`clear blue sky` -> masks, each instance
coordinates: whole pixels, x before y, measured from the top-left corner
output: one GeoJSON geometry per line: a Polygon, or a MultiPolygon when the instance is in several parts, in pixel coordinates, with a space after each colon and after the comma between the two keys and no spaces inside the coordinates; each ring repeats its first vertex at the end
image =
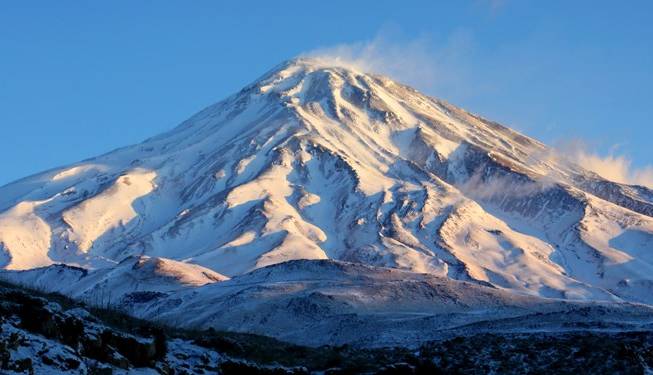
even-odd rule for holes
{"type": "Polygon", "coordinates": [[[282,60],[313,49],[373,40],[381,34],[395,50],[405,44],[424,52],[423,64],[437,66],[435,82],[417,85],[421,90],[515,128],[551,144],[580,137],[605,154],[615,145],[640,167],[653,161],[653,1],[519,1],[503,0],[402,2],[390,1],[96,1],[13,1],[0,3],[0,185],[35,172],[84,159],[145,138],[171,128],[200,109],[236,91],[282,60]]]}

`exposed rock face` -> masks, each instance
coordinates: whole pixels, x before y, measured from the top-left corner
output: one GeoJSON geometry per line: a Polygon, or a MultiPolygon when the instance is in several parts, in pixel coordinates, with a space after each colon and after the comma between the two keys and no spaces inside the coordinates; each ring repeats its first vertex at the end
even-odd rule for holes
{"type": "MultiPolygon", "coordinates": [[[[220,358],[218,354],[208,349],[199,349],[189,342],[177,340],[169,347],[165,332],[161,329],[144,323],[133,324],[133,332],[127,333],[110,326],[80,307],[64,309],[58,304],[43,298],[30,296],[21,290],[0,288],[0,372],[13,371],[19,373],[46,374],[55,373],[85,374],[105,373],[112,374],[116,370],[131,370],[138,368],[158,369],[160,373],[172,373],[166,371],[179,365],[178,355],[185,352],[184,366],[190,369],[195,366],[195,370],[209,369],[212,365],[216,371],[220,358]],[[196,357],[198,350],[205,360],[201,361],[196,357]]],[[[103,311],[104,316],[110,316],[110,311],[103,311]]],[[[114,314],[114,318],[120,318],[119,314],[114,314]]]]}
{"type": "MultiPolygon", "coordinates": [[[[342,261],[406,271],[405,278],[414,281],[419,273],[495,288],[516,301],[525,296],[580,301],[653,303],[653,192],[647,188],[613,183],[562,159],[542,143],[389,79],[312,59],[295,59],[277,67],[236,94],[199,112],[171,131],[130,146],[76,164],[38,174],[0,188],[0,266],[13,271],[2,276],[14,282],[43,286],[97,304],[112,304],[140,316],[186,320],[181,309],[193,311],[208,300],[219,299],[234,324],[201,313],[190,317],[198,324],[262,331],[261,316],[246,322],[230,310],[247,296],[264,302],[252,304],[250,311],[264,314],[270,280],[256,279],[259,293],[232,294],[230,277],[246,279],[249,272],[293,260],[308,259],[327,269],[322,260],[342,261]],[[79,268],[51,264],[65,263],[79,268]]],[[[336,311],[362,315],[364,303],[351,308],[351,298],[318,288],[307,296],[285,291],[292,299],[283,302],[288,310],[315,320],[336,311]]],[[[421,298],[435,289],[427,282],[382,281],[381,292],[356,283],[366,279],[352,272],[347,293],[378,293],[401,287],[393,293],[421,298]]],[[[404,313],[388,298],[385,313],[404,313]]],[[[317,282],[321,276],[306,270],[307,283],[317,282]]],[[[430,313],[423,303],[415,313],[430,313]]],[[[455,283],[454,295],[467,284],[455,283]]],[[[281,336],[281,329],[264,328],[281,336]]],[[[274,290],[288,280],[277,280],[274,290]]]]}

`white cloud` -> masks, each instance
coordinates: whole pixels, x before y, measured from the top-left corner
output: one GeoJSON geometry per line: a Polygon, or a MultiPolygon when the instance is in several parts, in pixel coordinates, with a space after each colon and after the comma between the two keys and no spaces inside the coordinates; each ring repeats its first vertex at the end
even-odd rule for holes
{"type": "Polygon", "coordinates": [[[592,171],[605,178],[620,183],[640,185],[653,188],[653,166],[649,165],[638,168],[633,166],[631,159],[624,155],[618,155],[616,152],[618,147],[614,146],[608,154],[603,156],[595,152],[589,151],[586,145],[580,141],[576,141],[563,148],[563,153],[573,162],[588,170],[592,171]]]}
{"type": "Polygon", "coordinates": [[[482,177],[482,171],[480,170],[475,173],[463,184],[458,187],[467,195],[482,199],[501,199],[507,196],[514,198],[528,197],[542,192],[552,187],[554,182],[546,177],[533,181],[523,181],[507,176],[495,176],[486,181],[482,177]]]}
{"type": "Polygon", "coordinates": [[[469,33],[462,31],[454,32],[441,43],[437,43],[429,37],[424,36],[412,39],[401,38],[402,33],[398,29],[388,27],[381,31],[371,40],[343,44],[318,49],[302,54],[308,56],[323,59],[332,64],[354,68],[363,72],[383,74],[401,82],[431,93],[450,92],[456,90],[460,87],[468,89],[469,83],[461,84],[465,77],[468,55],[471,51],[471,37],[469,33]]]}

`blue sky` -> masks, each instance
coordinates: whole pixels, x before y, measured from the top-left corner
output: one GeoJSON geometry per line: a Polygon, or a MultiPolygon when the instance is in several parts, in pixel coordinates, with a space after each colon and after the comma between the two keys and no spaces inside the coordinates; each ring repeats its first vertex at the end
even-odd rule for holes
{"type": "Polygon", "coordinates": [[[545,1],[478,0],[466,2],[406,1],[399,7],[395,1],[285,1],[281,2],[155,1],[70,2],[66,1],[7,1],[0,4],[0,184],[37,172],[83,159],[142,140],[174,126],[195,112],[237,90],[283,60],[314,50],[345,51],[356,54],[372,45],[377,66],[425,92],[444,99],[554,145],[582,141],[590,151],[632,162],[634,168],[643,168],[653,161],[653,22],[653,2],[545,1]]]}

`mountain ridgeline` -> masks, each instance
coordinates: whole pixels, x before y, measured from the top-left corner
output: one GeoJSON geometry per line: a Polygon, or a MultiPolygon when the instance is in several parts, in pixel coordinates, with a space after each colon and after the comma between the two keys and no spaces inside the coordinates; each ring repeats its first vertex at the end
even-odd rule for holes
{"type": "Polygon", "coordinates": [[[0,188],[0,263],[4,280],[65,294],[92,304],[110,304],[136,316],[194,328],[211,328],[258,333],[308,345],[355,343],[364,346],[402,345],[469,332],[534,329],[563,330],[583,326],[596,328],[609,319],[612,329],[632,330],[651,325],[653,298],[653,190],[611,182],[562,157],[542,143],[389,79],[317,58],[299,58],[281,64],[239,92],[203,110],[167,133],[81,162],[28,177],[0,188]],[[379,326],[388,333],[379,337],[379,326]]]}

